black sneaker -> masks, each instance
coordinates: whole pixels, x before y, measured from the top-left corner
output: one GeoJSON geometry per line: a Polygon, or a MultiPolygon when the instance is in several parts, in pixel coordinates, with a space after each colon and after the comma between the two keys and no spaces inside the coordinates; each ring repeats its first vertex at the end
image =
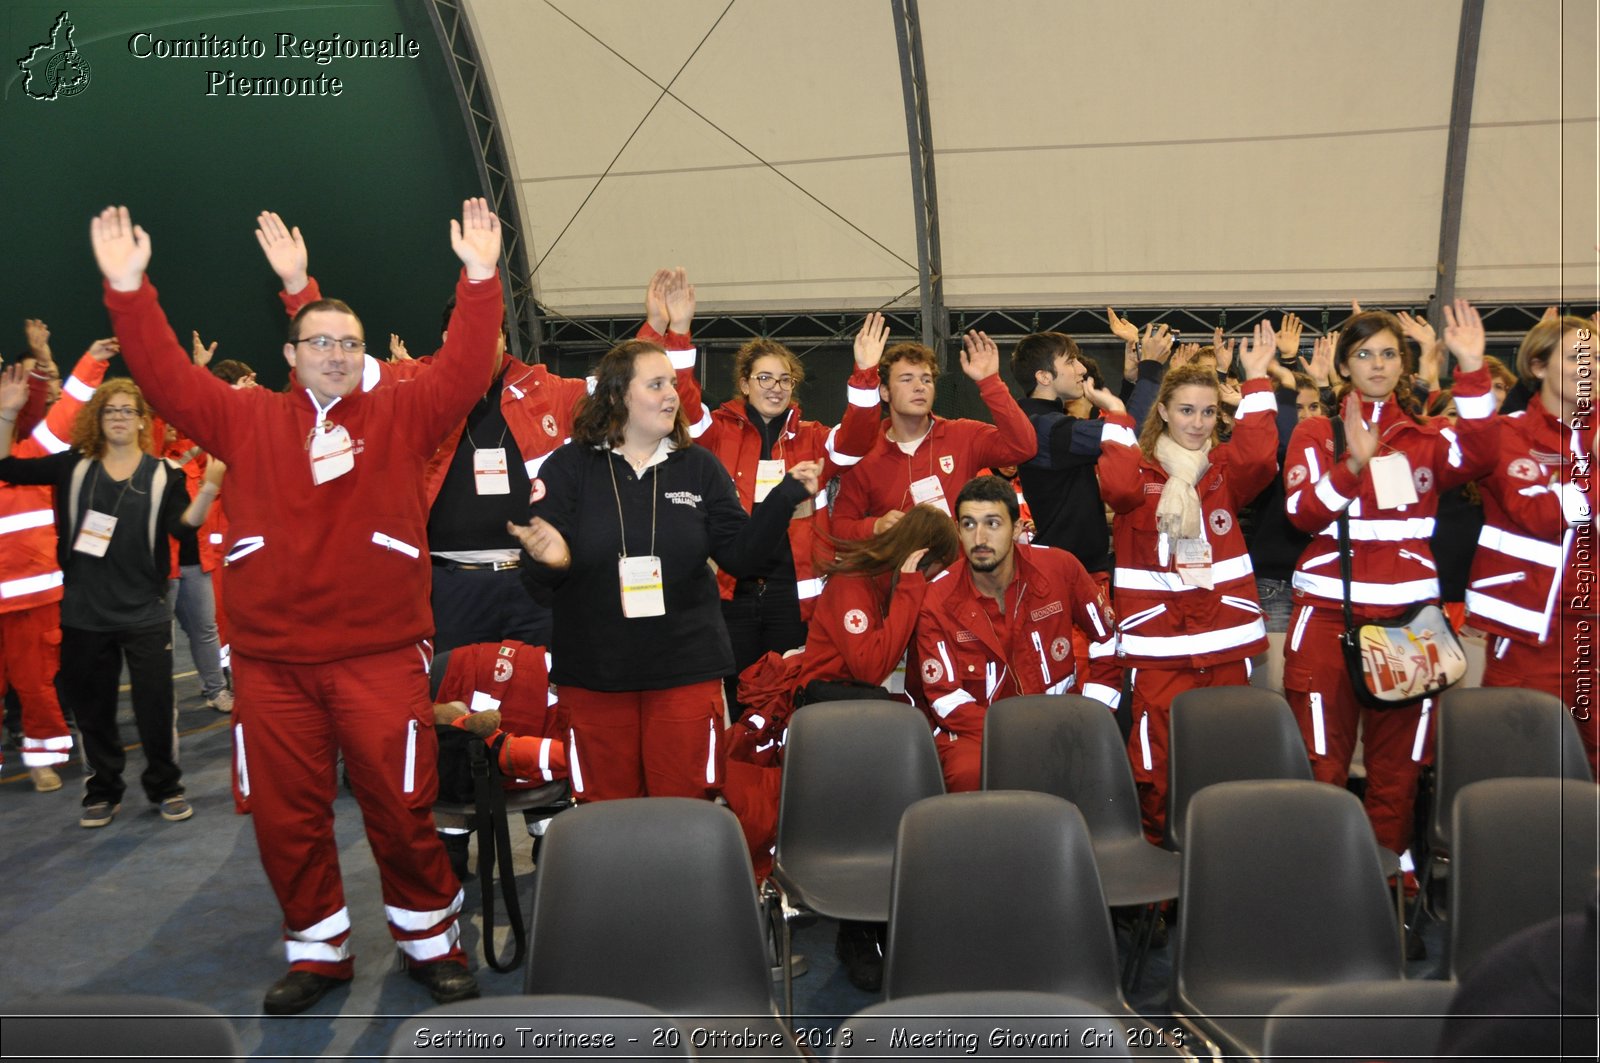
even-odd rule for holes
{"type": "Polygon", "coordinates": [[[876,994],[881,991],[883,976],[883,936],[885,927],[878,923],[841,921],[836,941],[836,954],[842,965],[851,984],[863,992],[876,994]]]}
{"type": "Polygon", "coordinates": [[[424,985],[437,1003],[442,1004],[477,998],[480,992],[476,980],[463,963],[455,960],[440,960],[435,962],[409,967],[408,976],[424,985]]]}
{"type": "Polygon", "coordinates": [[[332,977],[305,970],[291,970],[268,989],[263,1002],[263,1011],[270,1015],[284,1015],[297,1014],[310,1008],[332,989],[348,983],[349,979],[332,977]]]}

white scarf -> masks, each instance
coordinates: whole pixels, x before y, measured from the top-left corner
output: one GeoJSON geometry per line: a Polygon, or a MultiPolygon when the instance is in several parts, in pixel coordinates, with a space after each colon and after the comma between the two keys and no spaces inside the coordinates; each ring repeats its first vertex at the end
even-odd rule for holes
{"type": "Polygon", "coordinates": [[[1162,536],[1160,553],[1164,564],[1169,541],[1174,538],[1195,539],[1202,536],[1201,506],[1195,485],[1209,467],[1209,452],[1214,442],[1208,438],[1200,451],[1187,450],[1164,431],[1157,439],[1154,456],[1169,476],[1160,496],[1156,512],[1157,527],[1162,536]]]}

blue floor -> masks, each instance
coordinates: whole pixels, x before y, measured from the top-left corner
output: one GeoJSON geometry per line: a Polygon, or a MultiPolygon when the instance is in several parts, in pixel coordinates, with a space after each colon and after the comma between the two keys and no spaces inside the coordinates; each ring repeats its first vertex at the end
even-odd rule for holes
{"type": "MultiPolygon", "coordinates": [[[[177,662],[182,764],[195,817],[183,823],[165,823],[133,785],[119,817],[106,828],[89,830],[76,825],[84,770],[74,762],[61,771],[65,786],[53,794],[34,793],[16,751],[7,749],[0,787],[0,890],[8,915],[0,932],[0,1005],[50,1008],[49,1000],[71,993],[148,993],[202,1002],[230,1016],[249,1054],[280,1059],[368,1059],[381,1057],[398,1022],[432,1005],[425,991],[396,970],[374,869],[354,800],[343,793],[336,803],[337,827],[357,961],[356,979],[301,1016],[269,1018],[260,1015],[261,994],[284,971],[278,909],[259,865],[251,819],[233,812],[230,785],[231,738],[227,719],[204,707],[180,637],[177,662]]],[[[796,932],[796,950],[806,955],[810,970],[795,983],[800,1025],[831,1025],[880,998],[852,988],[833,956],[835,924],[821,920],[796,932]]],[[[464,941],[486,997],[520,993],[521,973],[498,974],[483,964],[477,883],[469,883],[464,941]]],[[[1165,948],[1153,951],[1141,988],[1131,1003],[1154,1020],[1165,1019],[1170,962],[1165,948]]],[[[1433,924],[1425,932],[1431,959],[1407,966],[1411,977],[1439,977],[1443,946],[1441,930],[1433,924]]],[[[525,907],[531,894],[530,846],[513,827],[519,884],[525,907]]],[[[129,777],[137,776],[139,753],[130,753],[129,777]]],[[[134,733],[125,710],[125,736],[134,733]]]]}

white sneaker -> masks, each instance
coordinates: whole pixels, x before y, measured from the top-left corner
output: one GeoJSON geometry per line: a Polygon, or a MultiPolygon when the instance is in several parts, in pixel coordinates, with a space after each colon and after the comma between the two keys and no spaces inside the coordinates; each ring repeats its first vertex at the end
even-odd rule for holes
{"type": "Polygon", "coordinates": [[[206,706],[220,713],[232,713],[234,705],[234,694],[229,690],[223,689],[206,702],[206,706]]]}

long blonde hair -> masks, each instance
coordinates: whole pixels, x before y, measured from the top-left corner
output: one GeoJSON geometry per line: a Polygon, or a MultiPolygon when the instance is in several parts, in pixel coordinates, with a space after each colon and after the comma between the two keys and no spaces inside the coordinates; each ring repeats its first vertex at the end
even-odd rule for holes
{"type": "Polygon", "coordinates": [[[1189,363],[1171,370],[1164,377],[1155,403],[1151,407],[1139,436],[1139,447],[1145,457],[1153,460],[1158,439],[1166,429],[1166,421],[1162,418],[1159,408],[1165,406],[1177,389],[1187,386],[1200,386],[1210,388],[1217,396],[1219,415],[1212,436],[1213,444],[1220,439],[1221,415],[1220,380],[1215,370],[1207,366],[1189,363]]]}

